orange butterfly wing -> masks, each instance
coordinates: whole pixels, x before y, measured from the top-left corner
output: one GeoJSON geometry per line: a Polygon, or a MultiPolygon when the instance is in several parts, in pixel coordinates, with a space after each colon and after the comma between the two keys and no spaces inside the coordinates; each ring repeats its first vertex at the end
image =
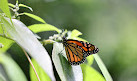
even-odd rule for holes
{"type": "Polygon", "coordinates": [[[91,44],[86,42],[76,40],[68,39],[67,42],[68,44],[72,43],[75,44],[83,49],[87,54],[86,56],[97,53],[99,50],[100,49],[96,48],[97,47],[91,44]]]}
{"type": "Polygon", "coordinates": [[[68,60],[69,61],[71,65],[78,65],[84,62],[85,60],[85,58],[82,51],[84,51],[80,48],[77,48],[77,45],[73,44],[69,44],[68,46],[65,46],[65,49],[68,60]]]}
{"type": "Polygon", "coordinates": [[[97,48],[93,45],[89,43],[81,41],[69,39],[67,40],[64,39],[63,41],[63,45],[64,43],[66,53],[68,60],[69,61],[71,65],[78,65],[84,62],[86,57],[92,54],[94,54],[98,52],[98,48],[97,48]]]}

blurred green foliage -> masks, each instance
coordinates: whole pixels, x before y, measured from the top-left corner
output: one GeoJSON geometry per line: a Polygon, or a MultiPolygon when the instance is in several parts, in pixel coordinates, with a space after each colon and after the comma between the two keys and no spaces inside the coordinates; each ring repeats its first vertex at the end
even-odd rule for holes
{"type": "Polygon", "coordinates": [[[0,67],[1,65],[0,70],[0,75],[4,76],[4,80],[0,80],[1,81],[27,81],[27,78],[26,77],[20,68],[13,59],[9,56],[5,54],[0,53],[0,65],[1,63],[0,67]],[[3,69],[2,67],[3,64],[3,69]],[[5,69],[5,73],[4,71],[5,69]]]}

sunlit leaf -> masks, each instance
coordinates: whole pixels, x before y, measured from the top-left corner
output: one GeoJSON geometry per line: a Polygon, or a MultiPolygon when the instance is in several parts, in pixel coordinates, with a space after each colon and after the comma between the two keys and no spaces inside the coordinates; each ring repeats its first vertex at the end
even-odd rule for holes
{"type": "Polygon", "coordinates": [[[105,81],[104,77],[98,72],[93,68],[88,65],[84,64],[81,64],[81,66],[83,74],[83,81],[105,81]]]}
{"type": "Polygon", "coordinates": [[[11,18],[11,16],[8,5],[8,1],[6,0],[0,0],[0,9],[5,13],[7,17],[11,18]]]}
{"type": "Polygon", "coordinates": [[[83,34],[79,31],[75,29],[71,32],[71,37],[76,37],[80,35],[81,35],[83,34]]]}
{"type": "Polygon", "coordinates": [[[46,31],[57,31],[59,34],[61,31],[61,30],[57,28],[56,27],[49,24],[35,24],[28,27],[28,28],[34,32],[36,33],[46,31]]]}
{"type": "Polygon", "coordinates": [[[79,31],[75,29],[70,33],[70,38],[73,39],[80,40],[81,41],[88,42],[86,40],[79,37],[78,36],[83,34],[79,31]]]}
{"type": "Polygon", "coordinates": [[[3,37],[0,37],[0,43],[4,44],[3,45],[2,49],[1,47],[0,49],[2,52],[3,50],[3,52],[8,50],[14,42],[13,40],[10,40],[3,37]]]}
{"type": "Polygon", "coordinates": [[[0,62],[4,68],[6,72],[6,74],[7,74],[9,79],[11,80],[9,81],[27,81],[27,80],[23,72],[19,66],[14,62],[14,59],[13,61],[11,57],[6,55],[7,54],[0,54],[0,62]]]}
{"type": "Polygon", "coordinates": [[[15,19],[12,19],[15,29],[13,29],[9,19],[7,18],[2,18],[2,19],[4,26],[14,40],[23,48],[35,59],[44,70],[50,77],[53,81],[55,81],[54,73],[53,72],[51,60],[46,50],[45,49],[37,39],[33,33],[25,26],[22,22],[15,19]],[[10,23],[7,23],[8,22],[10,23]]]}
{"type": "Polygon", "coordinates": [[[93,55],[88,55],[90,56],[86,57],[87,61],[87,63],[89,66],[93,64],[94,59],[93,55]]]}
{"type": "Polygon", "coordinates": [[[81,68],[79,65],[75,66],[71,66],[67,60],[66,59],[65,50],[64,52],[62,44],[58,43],[54,43],[53,47],[52,56],[53,62],[57,71],[57,73],[58,73],[61,80],[64,81],[83,81],[83,76],[81,68]]]}
{"type": "Polygon", "coordinates": [[[20,13],[26,15],[40,22],[45,23],[46,23],[43,19],[33,14],[28,13],[24,12],[25,13],[20,13]]]}
{"type": "Polygon", "coordinates": [[[32,8],[28,6],[23,4],[19,4],[19,7],[24,7],[30,9],[32,11],[34,10],[32,8]]]}
{"type": "Polygon", "coordinates": [[[14,4],[8,3],[9,6],[14,8],[16,6],[14,4]]]}
{"type": "MultiPolygon", "coordinates": [[[[39,65],[33,58],[32,61],[32,62],[35,68],[35,70],[36,70],[41,81],[51,81],[51,79],[49,77],[39,65]]],[[[30,64],[30,75],[31,81],[36,81],[37,79],[36,75],[32,67],[31,66],[30,64]]]]}
{"type": "MultiPolygon", "coordinates": [[[[2,43],[4,47],[3,48],[0,48],[0,50],[4,52],[7,51],[11,46],[15,42],[13,40],[10,40],[0,36],[0,43],[2,43]]],[[[2,35],[3,34],[3,35],[7,33],[6,30],[3,30],[4,27],[2,28],[1,24],[0,24],[0,34],[2,35]],[[5,33],[4,32],[5,32],[5,33]]],[[[1,23],[1,22],[0,22],[1,23]]]]}

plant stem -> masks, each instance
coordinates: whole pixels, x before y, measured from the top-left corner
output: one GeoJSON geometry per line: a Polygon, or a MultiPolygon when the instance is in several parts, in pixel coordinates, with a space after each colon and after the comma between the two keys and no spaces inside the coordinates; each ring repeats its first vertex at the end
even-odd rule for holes
{"type": "Polygon", "coordinates": [[[38,75],[32,62],[30,58],[24,49],[22,47],[22,49],[26,56],[33,69],[37,77],[38,81],[40,81],[40,79],[38,75]]]}

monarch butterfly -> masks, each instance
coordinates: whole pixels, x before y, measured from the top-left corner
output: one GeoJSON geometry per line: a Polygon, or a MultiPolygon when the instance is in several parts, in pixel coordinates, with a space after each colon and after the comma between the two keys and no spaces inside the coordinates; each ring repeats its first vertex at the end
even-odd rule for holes
{"type": "Polygon", "coordinates": [[[97,53],[99,50],[97,47],[87,42],[80,41],[71,39],[66,39],[64,36],[63,38],[63,44],[65,48],[66,53],[68,60],[69,61],[71,65],[78,65],[84,62],[87,56],[89,56],[89,55],[97,53]]]}

